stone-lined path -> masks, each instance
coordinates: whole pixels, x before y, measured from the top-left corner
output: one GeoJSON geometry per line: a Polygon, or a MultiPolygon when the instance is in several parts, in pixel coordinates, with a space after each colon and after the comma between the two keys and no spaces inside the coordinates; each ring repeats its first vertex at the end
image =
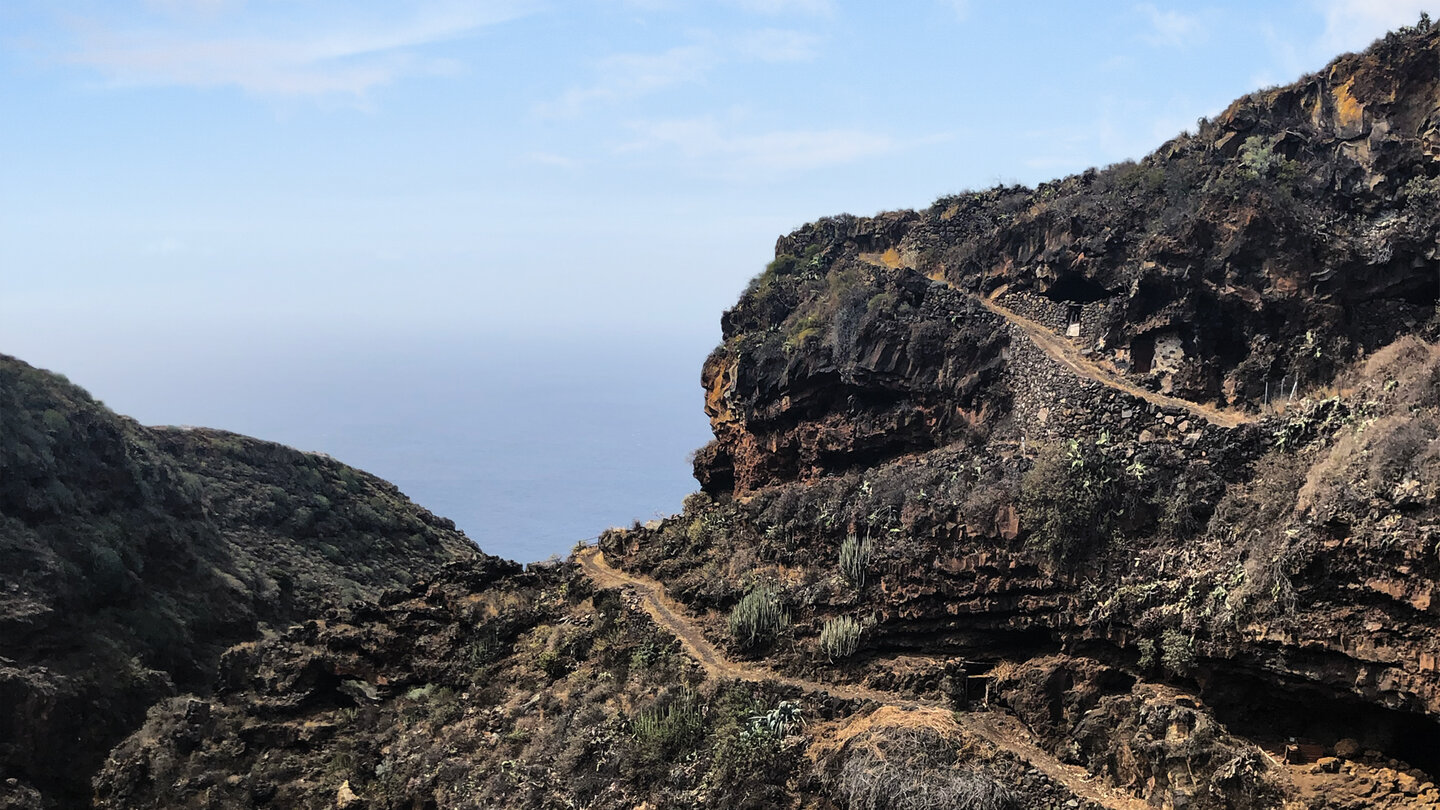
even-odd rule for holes
{"type": "Polygon", "coordinates": [[[1059,336],[1041,324],[1012,311],[992,299],[970,293],[965,293],[985,308],[1021,330],[1039,348],[1055,361],[1071,369],[1074,373],[1128,395],[1138,398],[1162,408],[1184,410],[1214,425],[1225,428],[1234,428],[1253,419],[1239,411],[1225,410],[1148,390],[1134,384],[1085,356],[1068,340],[1059,336]]]}

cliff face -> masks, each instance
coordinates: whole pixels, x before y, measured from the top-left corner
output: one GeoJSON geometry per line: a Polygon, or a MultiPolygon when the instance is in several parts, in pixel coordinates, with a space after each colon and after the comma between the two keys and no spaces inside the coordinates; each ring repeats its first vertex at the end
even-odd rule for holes
{"type": "Polygon", "coordinates": [[[50,800],[75,805],[90,795],[89,778],[111,747],[140,724],[149,705],[180,691],[208,691],[219,655],[230,645],[260,636],[262,629],[315,617],[336,605],[376,597],[387,587],[405,586],[453,561],[479,561],[483,556],[449,523],[411,504],[391,485],[321,456],[218,431],[146,428],[115,414],[63,379],[0,356],[0,706],[0,769],[18,796],[35,789],[50,800]]]}
{"type": "Polygon", "coordinates": [[[1434,30],[1393,37],[1292,85],[1249,96],[1142,160],[1029,188],[1002,188],[941,199],[925,211],[821,220],[779,240],[776,260],[724,319],[724,343],[706,365],[707,406],[718,441],[700,457],[696,472],[711,490],[727,490],[733,477],[740,490],[817,471],[840,469],[954,441],[982,402],[989,415],[1008,409],[1004,395],[974,396],[1004,339],[989,337],[997,321],[968,315],[965,296],[952,296],[939,285],[988,300],[1070,339],[1077,349],[1147,389],[1254,413],[1281,390],[1307,392],[1328,383],[1343,366],[1428,323],[1440,285],[1437,262],[1440,55],[1434,30]]]}
{"type": "MultiPolygon", "coordinates": [[[[659,527],[607,534],[605,552],[628,568],[653,574],[696,610],[730,611],[760,583],[775,583],[794,624],[765,654],[794,672],[920,690],[939,689],[945,667],[916,658],[964,661],[972,674],[999,666],[1005,697],[1061,756],[1085,764],[1158,803],[1180,806],[1280,806],[1280,793],[1236,798],[1218,783],[1239,761],[1154,748],[1175,712],[1156,714],[1154,685],[1174,690],[1200,714],[1184,731],[1222,726],[1263,748],[1369,752],[1371,762],[1433,776],[1440,767],[1440,643],[1437,639],[1440,448],[1440,319],[1440,30],[1407,29],[1290,86],[1252,94],[1144,159],[1031,188],[1005,188],[941,199],[924,211],[821,220],[779,240],[774,261],[724,318],[724,339],[702,374],[715,440],[696,456],[696,474],[708,494],[659,527]],[[844,615],[866,626],[856,656],[840,662],[821,644],[820,630],[844,615]],[[1077,710],[1063,683],[1084,683],[1095,697],[1077,710]],[[1010,674],[1029,661],[1046,661],[1038,676],[1010,674]],[[1085,718],[1102,706],[1113,723],[1085,718]]],[[[1420,791],[1354,798],[1355,806],[1416,806],[1430,800],[1420,791]]],[[[1282,777],[1290,799],[1319,803],[1310,774],[1282,777]]],[[[716,639],[730,635],[719,615],[711,617],[716,639]]]]}

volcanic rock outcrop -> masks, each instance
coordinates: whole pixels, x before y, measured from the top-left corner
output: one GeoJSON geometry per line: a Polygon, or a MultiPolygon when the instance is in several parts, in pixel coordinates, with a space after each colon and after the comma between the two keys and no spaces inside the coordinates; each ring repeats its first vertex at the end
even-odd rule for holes
{"type": "MultiPolygon", "coordinates": [[[[655,576],[693,609],[711,612],[714,637],[728,635],[722,616],[759,588],[778,593],[793,623],[765,654],[794,672],[935,690],[960,662],[972,677],[1042,658],[1054,680],[1076,683],[1103,668],[1111,722],[1044,723],[1036,730],[1059,755],[1096,769],[1158,804],[1195,807],[1281,806],[1281,792],[1252,791],[1244,801],[1215,779],[1307,760],[1349,739],[1379,763],[1421,776],[1440,770],[1440,635],[1436,635],[1440,493],[1440,253],[1440,32],[1424,24],[1397,33],[1292,85],[1251,95],[1146,158],[1031,188],[1000,188],[941,199],[925,211],[824,219],[778,240],[775,260],[724,318],[724,341],[705,364],[706,407],[717,439],[696,456],[696,474],[708,495],[660,526],[607,534],[601,545],[616,563],[655,576]],[[1181,756],[1188,778],[1174,781],[1174,751],[1143,756],[1117,736],[1142,733],[1164,695],[1149,684],[1175,689],[1203,719],[1184,722],[1249,740],[1251,754],[1181,756]],[[838,662],[821,632],[844,617],[864,628],[854,654],[838,662]]],[[[1024,678],[999,696],[1018,709],[1040,703],[1024,678]]],[[[1397,806],[1428,806],[1434,786],[1399,796],[1397,806]]]]}
{"type": "Polygon", "coordinates": [[[180,691],[208,691],[221,653],[232,644],[257,638],[266,627],[280,627],[424,578],[450,562],[487,559],[449,522],[411,504],[391,485],[326,457],[219,431],[144,427],[115,414],[64,379],[0,355],[0,702],[0,774],[11,781],[0,792],[41,796],[70,807],[88,800],[90,778],[112,746],[139,726],[149,706],[180,691]]]}

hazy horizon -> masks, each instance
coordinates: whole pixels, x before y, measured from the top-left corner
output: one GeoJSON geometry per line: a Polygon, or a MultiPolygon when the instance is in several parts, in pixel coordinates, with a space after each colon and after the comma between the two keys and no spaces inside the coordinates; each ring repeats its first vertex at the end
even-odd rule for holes
{"type": "Polygon", "coordinates": [[[579,346],[570,343],[501,341],[393,343],[343,351],[340,345],[315,345],[262,354],[248,362],[218,361],[197,350],[177,346],[126,359],[129,376],[112,375],[109,363],[65,369],[21,356],[22,360],[64,375],[116,411],[147,425],[218,428],[325,454],[394,483],[418,504],[454,521],[482,550],[525,563],[560,554],[607,528],[678,512],[683,496],[697,489],[687,457],[710,436],[703,410],[698,366],[710,347],[697,342],[645,343],[610,335],[579,346]],[[163,376],[161,368],[187,369],[169,388],[155,389],[146,380],[163,376]]]}

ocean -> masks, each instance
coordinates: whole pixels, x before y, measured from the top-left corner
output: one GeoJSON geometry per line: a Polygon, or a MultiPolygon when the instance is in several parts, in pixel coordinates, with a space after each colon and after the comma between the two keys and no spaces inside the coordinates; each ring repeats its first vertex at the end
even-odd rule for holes
{"type": "Polygon", "coordinates": [[[147,424],[180,424],[221,428],[326,454],[397,484],[413,500],[456,523],[484,551],[526,563],[568,553],[577,541],[597,536],[605,528],[677,513],[684,496],[699,487],[691,476],[689,454],[710,439],[699,378],[702,360],[714,343],[710,336],[609,335],[561,340],[476,337],[384,342],[259,342],[218,351],[179,345],[118,358],[99,350],[92,361],[50,365],[118,411],[147,424]]]}

